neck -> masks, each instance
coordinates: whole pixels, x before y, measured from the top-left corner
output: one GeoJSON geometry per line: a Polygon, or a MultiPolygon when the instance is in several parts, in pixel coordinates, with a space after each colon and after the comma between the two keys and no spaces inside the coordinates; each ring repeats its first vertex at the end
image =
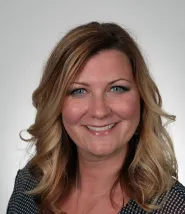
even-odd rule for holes
{"type": "MultiPolygon", "coordinates": [[[[81,194],[88,196],[89,195],[94,196],[92,195],[97,196],[103,194],[104,194],[109,191],[112,187],[118,176],[118,173],[122,166],[125,158],[125,152],[121,152],[115,155],[105,158],[101,158],[94,160],[86,158],[85,155],[84,155],[79,152],[79,185],[81,194]]],[[[120,186],[118,183],[117,187],[119,192],[121,190],[120,186]]]]}

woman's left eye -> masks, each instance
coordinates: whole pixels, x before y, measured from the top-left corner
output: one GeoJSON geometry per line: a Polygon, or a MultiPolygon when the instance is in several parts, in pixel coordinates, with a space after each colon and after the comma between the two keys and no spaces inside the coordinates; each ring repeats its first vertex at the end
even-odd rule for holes
{"type": "Polygon", "coordinates": [[[116,92],[122,92],[129,91],[129,88],[122,86],[113,86],[111,89],[111,91],[116,92]]]}

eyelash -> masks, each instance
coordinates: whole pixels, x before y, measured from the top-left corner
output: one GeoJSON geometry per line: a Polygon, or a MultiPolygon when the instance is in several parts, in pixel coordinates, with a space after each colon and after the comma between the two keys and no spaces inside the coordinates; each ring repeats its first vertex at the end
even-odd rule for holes
{"type": "MultiPolygon", "coordinates": [[[[78,93],[78,92],[83,90],[86,91],[86,89],[84,88],[78,88],[74,89],[68,92],[68,96],[69,95],[75,96],[78,95],[76,96],[81,95],[85,93],[78,93]]],[[[112,85],[111,90],[114,88],[119,88],[119,90],[114,92],[118,93],[122,93],[131,90],[127,87],[118,85],[119,86],[113,86],[112,85]]]]}
{"type": "Polygon", "coordinates": [[[129,88],[128,87],[117,85],[119,86],[114,86],[110,89],[114,88],[118,88],[122,90],[120,92],[120,90],[115,92],[119,93],[129,91],[129,88]]]}

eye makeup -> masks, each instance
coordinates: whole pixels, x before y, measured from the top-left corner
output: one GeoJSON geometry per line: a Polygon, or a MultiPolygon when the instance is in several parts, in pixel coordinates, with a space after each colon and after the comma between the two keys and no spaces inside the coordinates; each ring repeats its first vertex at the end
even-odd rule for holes
{"type": "Polygon", "coordinates": [[[130,90],[130,88],[124,86],[118,85],[114,85],[116,86],[112,86],[111,89],[112,92],[120,93],[125,92],[130,90]]]}
{"type": "Polygon", "coordinates": [[[67,94],[73,96],[79,96],[87,92],[85,88],[77,88],[69,90],[67,94]]]}
{"type": "MultiPolygon", "coordinates": [[[[74,89],[69,89],[67,93],[69,97],[70,96],[81,96],[87,93],[87,90],[84,88],[72,88],[74,89]]],[[[131,90],[130,89],[130,88],[125,86],[119,85],[114,85],[113,87],[112,85],[108,91],[115,93],[124,93],[131,90]]]]}

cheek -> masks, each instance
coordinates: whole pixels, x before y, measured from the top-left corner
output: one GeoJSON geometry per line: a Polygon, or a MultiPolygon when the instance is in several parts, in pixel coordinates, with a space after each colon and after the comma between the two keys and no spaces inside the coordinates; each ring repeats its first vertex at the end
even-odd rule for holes
{"type": "Polygon", "coordinates": [[[127,102],[127,105],[125,105],[125,112],[127,113],[128,117],[138,117],[136,116],[140,117],[140,102],[139,100],[137,101],[134,100],[134,101],[127,102]]]}
{"type": "Polygon", "coordinates": [[[118,114],[122,117],[126,119],[139,119],[140,117],[140,100],[139,96],[135,95],[131,95],[133,96],[128,96],[123,99],[118,102],[116,102],[114,103],[114,107],[113,107],[118,114]]]}
{"type": "Polygon", "coordinates": [[[78,102],[79,103],[70,101],[68,102],[67,102],[62,111],[62,113],[63,123],[72,125],[78,123],[83,115],[84,115],[85,111],[86,111],[85,106],[78,102]]]}

